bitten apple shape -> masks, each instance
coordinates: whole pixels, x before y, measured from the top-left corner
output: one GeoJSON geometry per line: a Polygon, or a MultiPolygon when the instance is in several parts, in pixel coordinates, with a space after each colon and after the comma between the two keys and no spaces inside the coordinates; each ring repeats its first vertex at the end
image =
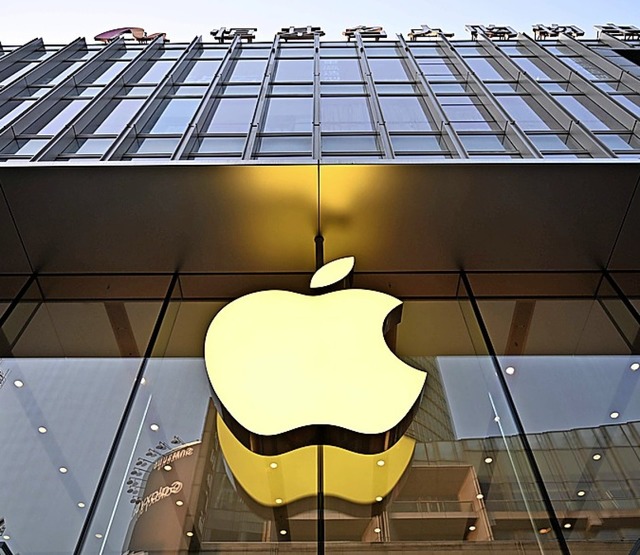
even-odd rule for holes
{"type": "MultiPolygon", "coordinates": [[[[406,365],[389,350],[383,335],[383,324],[388,314],[401,305],[401,301],[387,294],[364,289],[347,289],[313,296],[277,290],[262,291],[244,296],[230,303],[215,316],[208,330],[205,345],[205,357],[208,374],[217,397],[224,408],[239,425],[250,433],[260,436],[274,436],[309,426],[331,426],[366,435],[384,434],[398,426],[419,400],[426,378],[426,373],[406,365]]],[[[329,263],[315,273],[312,285],[324,287],[345,277],[345,271],[353,268],[353,257],[329,263]],[[332,266],[340,273],[328,278],[332,266]]]]}

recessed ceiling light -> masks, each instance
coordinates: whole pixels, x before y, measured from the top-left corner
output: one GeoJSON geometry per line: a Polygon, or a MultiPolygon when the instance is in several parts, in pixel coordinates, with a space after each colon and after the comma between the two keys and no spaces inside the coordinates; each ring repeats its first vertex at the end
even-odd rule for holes
{"type": "Polygon", "coordinates": [[[584,497],[586,494],[587,493],[583,490],[579,490],[577,493],[577,496],[580,497],[584,497]]]}
{"type": "Polygon", "coordinates": [[[24,386],[24,382],[18,379],[17,379],[13,382],[14,384],[14,386],[18,388],[22,388],[24,386]]]}
{"type": "Polygon", "coordinates": [[[566,523],[562,526],[566,529],[570,529],[572,526],[572,524],[570,523],[566,523]]]}
{"type": "Polygon", "coordinates": [[[170,471],[172,470],[172,466],[168,464],[163,467],[165,471],[170,471]]]}
{"type": "Polygon", "coordinates": [[[640,369],[640,363],[636,362],[630,365],[630,369],[633,371],[638,371],[636,370],[640,369]]]}
{"type": "Polygon", "coordinates": [[[60,467],[59,470],[59,472],[64,474],[68,472],[68,469],[65,467],[60,467]]]}
{"type": "Polygon", "coordinates": [[[500,417],[499,416],[495,416],[494,418],[494,422],[498,422],[500,421],[500,417]]]}
{"type": "Polygon", "coordinates": [[[380,502],[384,499],[383,498],[382,496],[378,496],[375,498],[376,502],[380,502]]]}
{"type": "Polygon", "coordinates": [[[287,534],[287,530],[283,529],[281,531],[280,529],[280,533],[281,535],[285,535],[287,534]]]}
{"type": "Polygon", "coordinates": [[[381,528],[377,527],[375,529],[374,527],[374,532],[378,534],[381,533],[381,528]]]}
{"type": "Polygon", "coordinates": [[[593,455],[592,458],[594,461],[598,461],[602,458],[601,454],[597,453],[593,455]]]}
{"type": "Polygon", "coordinates": [[[45,434],[47,432],[47,428],[43,426],[41,426],[38,428],[38,432],[42,434],[45,434]]]}
{"type": "Polygon", "coordinates": [[[77,505],[79,508],[85,508],[85,506],[86,506],[84,502],[78,502],[77,505]]]}
{"type": "Polygon", "coordinates": [[[8,535],[4,535],[3,538],[3,539],[7,541],[11,539],[12,538],[8,535]]]}
{"type": "Polygon", "coordinates": [[[476,526],[474,525],[472,525],[468,527],[469,532],[470,531],[474,531],[476,530],[476,526]]]}
{"type": "Polygon", "coordinates": [[[96,533],[95,536],[97,539],[102,539],[103,537],[103,535],[99,533],[96,533]]]}
{"type": "Polygon", "coordinates": [[[178,500],[174,503],[179,507],[184,505],[184,502],[182,500],[178,500]]]}
{"type": "Polygon", "coordinates": [[[542,534],[546,534],[550,532],[550,528],[541,528],[540,530],[539,528],[539,533],[542,534]]]}
{"type": "Polygon", "coordinates": [[[508,375],[513,375],[515,372],[515,368],[512,366],[510,366],[506,368],[505,371],[508,375]]]}
{"type": "Polygon", "coordinates": [[[276,498],[275,501],[276,504],[282,504],[283,502],[284,501],[280,498],[276,498]]]}
{"type": "Polygon", "coordinates": [[[616,411],[614,411],[610,413],[610,418],[615,419],[617,419],[620,415],[620,413],[616,411]]]}
{"type": "Polygon", "coordinates": [[[270,468],[274,469],[278,468],[278,463],[274,462],[271,462],[269,466],[270,466],[270,468]]]}
{"type": "Polygon", "coordinates": [[[150,429],[155,432],[159,430],[159,425],[155,423],[154,423],[150,425],[150,429]]]}
{"type": "Polygon", "coordinates": [[[141,380],[141,384],[144,384],[142,385],[146,384],[146,378],[143,377],[141,380]]]}
{"type": "Polygon", "coordinates": [[[376,462],[377,466],[381,467],[385,465],[385,461],[383,460],[379,460],[376,462]]]}
{"type": "Polygon", "coordinates": [[[476,498],[479,499],[479,500],[484,498],[484,495],[481,493],[480,493],[476,495],[476,498]]]}
{"type": "Polygon", "coordinates": [[[189,531],[185,534],[189,537],[193,537],[194,535],[195,534],[191,531],[189,531]]]}
{"type": "Polygon", "coordinates": [[[489,464],[493,462],[493,458],[491,457],[486,457],[484,460],[485,463],[489,464]]]}

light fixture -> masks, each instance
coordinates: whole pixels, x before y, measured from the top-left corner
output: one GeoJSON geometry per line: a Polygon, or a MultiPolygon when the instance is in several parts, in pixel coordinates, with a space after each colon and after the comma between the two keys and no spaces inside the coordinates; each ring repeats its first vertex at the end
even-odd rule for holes
{"type": "Polygon", "coordinates": [[[377,534],[381,533],[381,528],[377,527],[375,529],[374,527],[374,532],[377,534]]]}
{"type": "Polygon", "coordinates": [[[22,388],[24,386],[24,382],[18,379],[17,379],[13,382],[14,384],[14,386],[18,388],[22,388]]]}
{"type": "Polygon", "coordinates": [[[511,375],[513,375],[515,372],[515,368],[512,366],[510,366],[505,369],[506,374],[511,375]]]}
{"type": "Polygon", "coordinates": [[[610,418],[613,419],[617,419],[620,415],[620,413],[616,411],[614,411],[610,413],[610,418]]]}
{"type": "Polygon", "coordinates": [[[4,535],[3,538],[3,539],[7,541],[11,539],[12,538],[8,535],[4,535]]]}
{"type": "Polygon", "coordinates": [[[542,534],[546,534],[550,532],[550,528],[541,528],[540,530],[539,528],[539,533],[542,534]]]}
{"type": "Polygon", "coordinates": [[[562,526],[566,529],[570,529],[572,526],[572,524],[570,523],[566,523],[562,526]]]}
{"type": "Polygon", "coordinates": [[[84,502],[78,502],[77,505],[79,508],[85,508],[85,506],[86,506],[84,502]]]}
{"type": "Polygon", "coordinates": [[[141,384],[143,385],[146,384],[146,378],[143,377],[141,380],[141,384]]]}
{"type": "Polygon", "coordinates": [[[155,423],[153,423],[150,425],[150,429],[155,432],[159,430],[159,425],[155,423]]]}
{"type": "Polygon", "coordinates": [[[95,536],[97,539],[101,539],[103,538],[103,534],[99,533],[96,533],[95,536]]]}
{"type": "Polygon", "coordinates": [[[172,470],[172,466],[168,464],[163,467],[165,471],[170,471],[172,470]]]}
{"type": "Polygon", "coordinates": [[[500,422],[500,418],[499,416],[495,416],[494,418],[494,422],[500,422]]]}
{"type": "Polygon", "coordinates": [[[592,458],[594,461],[598,461],[602,458],[601,454],[597,453],[593,455],[592,458]]]}
{"type": "Polygon", "coordinates": [[[630,369],[635,372],[636,371],[639,369],[640,369],[640,363],[636,362],[630,365],[630,369]]]}
{"type": "Polygon", "coordinates": [[[586,494],[587,493],[583,490],[579,490],[578,492],[577,490],[577,496],[580,497],[584,497],[586,494]]]}
{"type": "Polygon", "coordinates": [[[470,531],[474,531],[476,530],[476,526],[474,525],[472,525],[468,527],[469,532],[470,531]]]}
{"type": "Polygon", "coordinates": [[[480,500],[484,498],[484,495],[481,493],[480,493],[476,495],[476,497],[479,501],[480,500]]]}
{"type": "Polygon", "coordinates": [[[376,462],[377,466],[381,467],[385,465],[385,461],[383,460],[379,460],[376,462]]]}
{"type": "Polygon", "coordinates": [[[69,470],[65,467],[63,466],[59,468],[59,472],[63,474],[66,474],[68,471],[69,470]]]}
{"type": "Polygon", "coordinates": [[[179,507],[184,505],[184,502],[182,500],[178,500],[174,503],[179,507]]]}
{"type": "Polygon", "coordinates": [[[270,468],[274,469],[278,468],[278,463],[274,462],[271,462],[269,466],[270,466],[270,468]]]}
{"type": "Polygon", "coordinates": [[[287,530],[283,529],[281,531],[280,529],[280,533],[281,535],[285,535],[287,534],[287,530]]]}
{"type": "Polygon", "coordinates": [[[189,531],[185,534],[189,537],[193,537],[194,535],[195,534],[191,531],[189,531]]]}
{"type": "Polygon", "coordinates": [[[38,428],[38,432],[42,434],[45,434],[47,432],[47,428],[43,426],[41,426],[38,428]]]}
{"type": "Polygon", "coordinates": [[[284,501],[280,498],[276,498],[275,501],[276,504],[282,504],[283,502],[284,501]]]}
{"type": "Polygon", "coordinates": [[[486,457],[484,460],[485,463],[488,464],[489,464],[493,462],[493,458],[491,457],[486,457]]]}
{"type": "Polygon", "coordinates": [[[376,502],[380,502],[384,499],[383,498],[382,496],[378,496],[375,498],[376,502]]]}

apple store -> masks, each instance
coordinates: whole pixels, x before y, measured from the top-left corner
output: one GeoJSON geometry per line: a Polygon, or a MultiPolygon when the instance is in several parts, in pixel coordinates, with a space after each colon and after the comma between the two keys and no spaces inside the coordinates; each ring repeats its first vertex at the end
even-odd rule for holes
{"type": "Polygon", "coordinates": [[[358,31],[353,41],[248,42],[130,43],[44,45],[39,41],[0,50],[0,224],[0,555],[349,554],[625,554],[640,550],[640,296],[639,35],[611,27],[592,41],[565,34],[535,40],[522,33],[493,36],[482,28],[473,40],[370,40],[358,31]]]}

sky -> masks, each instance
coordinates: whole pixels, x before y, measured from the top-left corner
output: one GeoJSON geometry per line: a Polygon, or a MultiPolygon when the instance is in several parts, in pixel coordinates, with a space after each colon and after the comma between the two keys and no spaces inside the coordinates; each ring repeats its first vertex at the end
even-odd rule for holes
{"type": "Polygon", "coordinates": [[[200,35],[207,40],[212,29],[220,27],[258,27],[257,40],[270,40],[282,26],[321,26],[326,33],[324,40],[341,40],[344,28],[359,25],[382,25],[391,38],[400,32],[406,37],[410,29],[425,24],[455,33],[455,38],[466,39],[469,35],[464,28],[465,24],[485,24],[508,25],[516,30],[530,33],[532,24],[573,24],[583,29],[588,37],[596,36],[592,25],[610,23],[640,25],[640,0],[530,0],[525,2],[520,0],[325,0],[318,2],[291,0],[33,0],[25,2],[4,0],[0,22],[0,44],[22,44],[36,37],[42,37],[46,43],[67,43],[78,37],[92,38],[99,33],[113,28],[131,26],[143,27],[148,33],[166,32],[172,42],[187,42],[200,35]]]}

